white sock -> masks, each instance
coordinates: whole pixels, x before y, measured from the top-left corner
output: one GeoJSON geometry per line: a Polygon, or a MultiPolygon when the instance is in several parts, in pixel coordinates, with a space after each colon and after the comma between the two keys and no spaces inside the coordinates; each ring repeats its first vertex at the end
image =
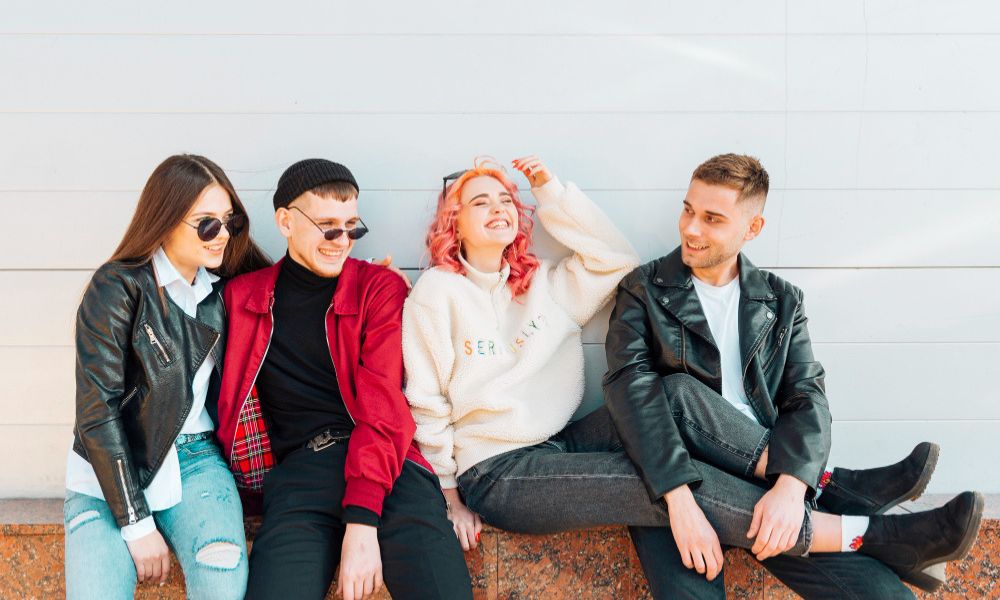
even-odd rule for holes
{"type": "Polygon", "coordinates": [[[816,488],[815,500],[819,501],[818,500],[822,494],[831,477],[835,467],[829,464],[825,469],[816,488]]]}
{"type": "Polygon", "coordinates": [[[841,516],[841,536],[842,540],[841,549],[842,552],[850,552],[857,551],[861,546],[862,539],[869,526],[870,517],[860,516],[841,516]]]}

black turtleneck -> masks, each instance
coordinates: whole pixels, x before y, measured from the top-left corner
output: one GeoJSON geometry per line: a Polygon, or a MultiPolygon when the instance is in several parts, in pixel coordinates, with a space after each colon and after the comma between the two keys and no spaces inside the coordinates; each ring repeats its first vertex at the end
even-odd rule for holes
{"type": "Polygon", "coordinates": [[[325,321],[337,284],[337,278],[320,277],[286,255],[276,283],[273,311],[274,328],[269,347],[256,383],[264,414],[268,424],[272,448],[279,463],[287,453],[306,444],[311,438],[327,429],[346,431],[353,429],[353,422],[342,399],[332,361],[326,333],[325,321]]]}

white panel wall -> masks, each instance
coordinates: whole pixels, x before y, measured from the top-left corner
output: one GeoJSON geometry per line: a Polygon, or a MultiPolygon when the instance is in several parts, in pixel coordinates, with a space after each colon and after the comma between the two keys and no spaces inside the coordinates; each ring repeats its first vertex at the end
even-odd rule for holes
{"type": "MultiPolygon", "coordinates": [[[[391,255],[410,270],[423,264],[422,237],[442,175],[467,165],[480,153],[506,160],[527,152],[542,154],[561,177],[577,182],[612,215],[646,260],[667,252],[677,244],[676,219],[690,172],[705,157],[730,150],[759,156],[773,178],[764,234],[747,249],[752,259],[804,288],[816,354],[824,362],[835,417],[833,462],[865,466],[893,460],[922,438],[940,441],[945,451],[930,491],[1000,490],[1000,395],[994,381],[1000,373],[1000,172],[995,159],[1000,130],[1000,87],[994,74],[1000,50],[1000,7],[986,0],[871,0],[733,3],[662,1],[610,2],[392,3],[171,2],[30,3],[0,0],[0,205],[4,219],[0,261],[0,496],[59,496],[73,412],[72,318],[89,274],[114,250],[149,171],[175,151],[205,154],[226,168],[251,212],[254,233],[274,256],[283,252],[271,220],[270,199],[279,173],[296,159],[322,155],[349,164],[362,185],[362,213],[374,232],[357,245],[357,257],[391,255]]],[[[585,328],[588,408],[599,403],[608,309],[585,328]]],[[[541,231],[536,242],[542,254],[563,252],[541,231]]]]}

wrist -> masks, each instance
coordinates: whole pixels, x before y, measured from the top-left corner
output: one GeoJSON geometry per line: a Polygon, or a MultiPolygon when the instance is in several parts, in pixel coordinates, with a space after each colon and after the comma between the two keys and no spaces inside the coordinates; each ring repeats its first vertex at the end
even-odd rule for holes
{"type": "Polygon", "coordinates": [[[686,483],[664,494],[664,498],[668,506],[677,505],[680,503],[694,502],[694,498],[690,488],[686,483]]]}
{"type": "Polygon", "coordinates": [[[347,523],[345,529],[345,534],[352,533],[358,535],[366,535],[377,536],[378,529],[375,527],[370,525],[359,523],[347,523]]]}
{"type": "Polygon", "coordinates": [[[782,474],[778,478],[774,486],[774,487],[788,492],[804,498],[808,488],[806,484],[792,475],[782,474]]]}

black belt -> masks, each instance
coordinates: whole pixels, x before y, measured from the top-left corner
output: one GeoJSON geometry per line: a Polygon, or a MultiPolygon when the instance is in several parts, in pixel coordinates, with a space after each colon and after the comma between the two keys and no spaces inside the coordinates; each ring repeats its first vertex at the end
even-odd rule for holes
{"type": "Polygon", "coordinates": [[[350,431],[336,430],[327,429],[310,439],[304,446],[318,452],[330,446],[347,441],[350,437],[350,431]]]}

